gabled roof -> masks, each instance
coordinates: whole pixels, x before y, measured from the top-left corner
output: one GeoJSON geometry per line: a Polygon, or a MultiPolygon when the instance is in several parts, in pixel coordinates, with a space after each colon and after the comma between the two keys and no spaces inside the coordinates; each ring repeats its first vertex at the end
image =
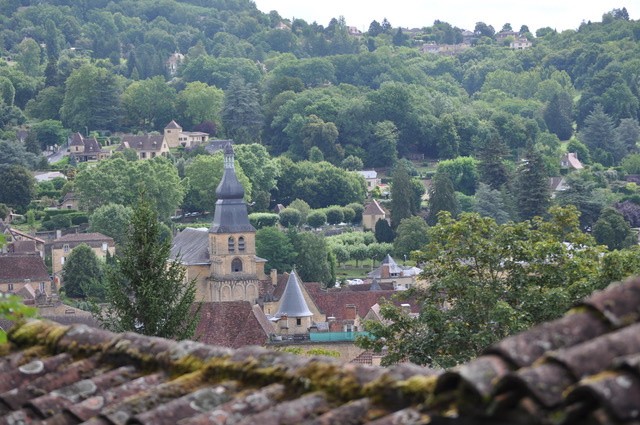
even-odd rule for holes
{"type": "Polygon", "coordinates": [[[148,134],[144,135],[123,135],[121,144],[116,150],[122,150],[126,148],[134,149],[137,151],[159,151],[163,148],[164,135],[151,135],[148,134]]]}
{"type": "MultiPolygon", "coordinates": [[[[130,333],[117,334],[81,325],[63,326],[49,321],[29,320],[8,332],[9,343],[0,350],[0,421],[27,423],[47,419],[47,423],[100,423],[197,424],[220,423],[266,424],[450,424],[454,425],[543,424],[637,424],[640,411],[640,280],[633,280],[596,293],[562,317],[506,339],[489,348],[482,356],[457,368],[442,371],[406,364],[385,368],[356,364],[342,365],[334,358],[298,356],[253,346],[232,349],[190,341],[174,341],[130,333]]],[[[229,303],[230,312],[237,304],[229,303]]]]}
{"type": "Polygon", "coordinates": [[[50,277],[43,259],[38,255],[8,255],[4,256],[0,256],[0,282],[13,283],[29,280],[36,282],[49,281],[50,277]]]}
{"type": "Polygon", "coordinates": [[[304,298],[298,277],[296,272],[292,271],[289,276],[285,288],[278,305],[278,310],[274,316],[279,317],[286,315],[290,317],[310,317],[314,315],[310,310],[304,298]]]}
{"type": "Polygon", "coordinates": [[[109,247],[115,245],[114,239],[110,237],[98,232],[91,233],[72,233],[64,235],[58,238],[53,241],[52,248],[61,248],[67,243],[70,247],[74,247],[82,243],[88,244],[90,245],[94,243],[107,243],[109,247]]]}
{"type": "Polygon", "coordinates": [[[82,135],[78,132],[71,134],[69,145],[72,146],[84,146],[84,139],[82,135]]]}
{"type": "Polygon", "coordinates": [[[204,228],[200,229],[192,228],[186,228],[175,236],[172,241],[170,258],[175,260],[179,258],[182,264],[187,265],[210,264],[209,245],[209,236],[208,229],[204,228]]]}
{"type": "Polygon", "coordinates": [[[564,154],[561,160],[561,165],[564,167],[562,168],[582,169],[584,168],[583,164],[579,160],[577,156],[577,153],[569,152],[565,154],[564,154]]]}
{"type": "Polygon", "coordinates": [[[385,212],[376,200],[374,198],[374,200],[366,205],[363,212],[363,215],[385,215],[385,212]]]}
{"type": "Polygon", "coordinates": [[[377,177],[377,172],[374,170],[363,170],[359,171],[356,171],[366,179],[376,179],[377,177]]]}

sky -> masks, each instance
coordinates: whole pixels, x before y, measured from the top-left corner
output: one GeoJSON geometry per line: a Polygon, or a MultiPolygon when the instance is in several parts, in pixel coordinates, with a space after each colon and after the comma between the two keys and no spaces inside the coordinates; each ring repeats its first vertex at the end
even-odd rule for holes
{"type": "Polygon", "coordinates": [[[505,23],[509,23],[516,32],[523,25],[527,25],[532,32],[542,27],[550,27],[560,31],[571,29],[577,29],[582,22],[592,21],[601,22],[603,14],[615,8],[626,7],[631,19],[637,20],[640,3],[636,0],[531,0],[525,1],[503,0],[385,0],[323,0],[319,1],[307,0],[254,0],[258,9],[266,13],[275,9],[284,19],[300,18],[310,23],[315,21],[325,27],[333,17],[344,16],[348,25],[366,31],[373,20],[380,22],[386,17],[393,27],[418,28],[432,25],[435,20],[447,22],[453,26],[463,29],[473,30],[477,22],[483,22],[494,27],[499,32],[505,23]]]}

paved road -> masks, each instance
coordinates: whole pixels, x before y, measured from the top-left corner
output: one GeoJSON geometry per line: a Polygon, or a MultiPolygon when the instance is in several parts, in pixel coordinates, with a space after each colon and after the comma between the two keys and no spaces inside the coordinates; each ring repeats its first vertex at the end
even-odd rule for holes
{"type": "Polygon", "coordinates": [[[67,148],[66,144],[62,146],[61,146],[59,150],[51,155],[47,156],[47,159],[49,163],[54,163],[59,161],[63,158],[67,148]]]}

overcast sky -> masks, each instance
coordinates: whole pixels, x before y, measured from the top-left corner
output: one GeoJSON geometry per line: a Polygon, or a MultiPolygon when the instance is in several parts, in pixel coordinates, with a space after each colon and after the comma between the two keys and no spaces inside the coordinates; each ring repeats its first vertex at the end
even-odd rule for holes
{"type": "Polygon", "coordinates": [[[603,14],[615,8],[626,7],[631,19],[636,20],[640,3],[636,0],[527,0],[523,1],[509,0],[379,0],[360,1],[356,0],[254,0],[259,10],[266,13],[275,9],[284,19],[300,18],[310,23],[314,21],[324,26],[334,17],[344,16],[348,25],[366,31],[372,20],[380,22],[386,17],[393,27],[405,27],[409,28],[431,26],[436,19],[464,29],[473,30],[476,22],[483,22],[493,26],[496,31],[500,30],[505,23],[510,23],[513,29],[518,30],[524,23],[533,33],[537,29],[548,26],[560,31],[568,29],[577,29],[583,21],[595,21],[600,22],[603,14]]]}

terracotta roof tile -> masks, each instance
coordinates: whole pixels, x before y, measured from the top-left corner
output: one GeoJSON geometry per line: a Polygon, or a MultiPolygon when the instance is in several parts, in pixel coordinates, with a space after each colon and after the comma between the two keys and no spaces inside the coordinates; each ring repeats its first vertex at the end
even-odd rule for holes
{"type": "Polygon", "coordinates": [[[27,279],[34,282],[49,281],[50,279],[44,260],[39,255],[10,255],[6,256],[0,256],[0,282],[22,282],[27,279]]]}
{"type": "MultiPolygon", "coordinates": [[[[136,423],[189,425],[215,423],[272,424],[294,423],[329,424],[355,423],[384,424],[430,423],[471,424],[638,424],[640,411],[640,322],[628,323],[633,302],[617,301],[620,293],[634,294],[640,280],[630,281],[597,294],[562,319],[532,329],[495,345],[487,353],[464,365],[444,372],[407,364],[384,368],[355,364],[342,364],[331,358],[297,356],[256,346],[229,349],[191,341],[178,342],[131,333],[117,334],[81,325],[66,326],[39,320],[26,321],[9,332],[10,344],[0,347],[0,423],[43,421],[49,424],[80,423],[91,424],[136,423]],[[528,349],[526,345],[539,343],[540,348],[528,349]],[[523,356],[517,355],[518,346],[527,353],[523,356]],[[598,327],[591,334],[583,328],[598,327]]],[[[231,316],[232,309],[246,310],[235,319],[237,325],[253,315],[253,309],[230,304],[222,309],[231,316]]]]}

